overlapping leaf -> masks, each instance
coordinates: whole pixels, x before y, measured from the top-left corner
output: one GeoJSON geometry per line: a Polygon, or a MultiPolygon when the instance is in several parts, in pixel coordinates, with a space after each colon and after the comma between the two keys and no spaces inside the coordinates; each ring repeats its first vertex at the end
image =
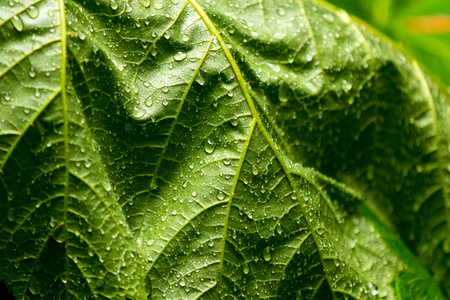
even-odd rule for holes
{"type": "Polygon", "coordinates": [[[408,297],[407,288],[417,290],[416,297],[442,297],[435,283],[445,286],[448,279],[448,191],[449,139],[447,91],[434,85],[416,64],[349,18],[347,14],[310,1],[207,1],[201,5],[195,1],[102,1],[49,1],[15,3],[2,10],[2,55],[6,53],[1,66],[2,105],[1,142],[2,182],[1,273],[18,297],[37,295],[68,298],[142,298],[147,295],[157,299],[257,299],[262,298],[351,299],[408,297]],[[436,283],[395,233],[396,229],[433,273],[436,283]],[[323,172],[346,183],[349,187],[319,173],[323,172]]]}

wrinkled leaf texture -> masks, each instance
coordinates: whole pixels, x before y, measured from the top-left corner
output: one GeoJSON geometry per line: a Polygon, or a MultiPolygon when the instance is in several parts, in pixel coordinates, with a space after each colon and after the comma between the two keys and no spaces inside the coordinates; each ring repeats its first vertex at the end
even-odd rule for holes
{"type": "Polygon", "coordinates": [[[309,0],[261,1],[135,0],[1,0],[0,5],[0,179],[0,274],[17,298],[80,299],[102,298],[127,299],[268,299],[443,299],[449,292],[449,222],[450,138],[448,89],[434,82],[415,60],[396,50],[393,44],[345,13],[326,4],[309,0]]]}

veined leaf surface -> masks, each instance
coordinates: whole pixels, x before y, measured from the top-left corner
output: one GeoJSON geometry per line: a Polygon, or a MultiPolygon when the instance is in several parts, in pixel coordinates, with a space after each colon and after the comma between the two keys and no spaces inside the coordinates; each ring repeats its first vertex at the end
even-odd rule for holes
{"type": "Polygon", "coordinates": [[[387,299],[415,297],[445,299],[438,286],[449,292],[449,107],[449,89],[436,85],[414,60],[406,57],[391,44],[341,11],[314,1],[150,1],[88,0],[1,1],[0,20],[0,114],[1,218],[0,273],[18,298],[46,297],[51,298],[257,299],[264,298],[297,299],[387,299]]]}

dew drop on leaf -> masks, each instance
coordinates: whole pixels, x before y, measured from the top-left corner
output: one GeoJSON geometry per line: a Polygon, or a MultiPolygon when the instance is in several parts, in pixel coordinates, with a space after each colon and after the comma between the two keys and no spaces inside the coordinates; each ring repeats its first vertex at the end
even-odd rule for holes
{"type": "Polygon", "coordinates": [[[4,99],[6,102],[10,102],[11,101],[11,97],[9,92],[7,92],[4,97],[4,99]]]}
{"type": "Polygon", "coordinates": [[[110,0],[110,5],[111,9],[116,10],[117,10],[118,6],[119,6],[116,0],[110,0]]]}
{"type": "Polygon", "coordinates": [[[110,191],[111,189],[111,185],[109,181],[104,181],[102,184],[104,188],[106,191],[110,191]]]}
{"type": "Polygon", "coordinates": [[[283,8],[279,7],[277,10],[277,14],[280,16],[284,16],[286,12],[283,8]]]}
{"type": "Polygon", "coordinates": [[[378,295],[379,291],[378,293],[378,289],[373,283],[369,283],[369,287],[370,293],[373,297],[374,296],[378,295]]]}
{"type": "Polygon", "coordinates": [[[272,257],[271,251],[270,247],[266,247],[263,251],[263,257],[266,262],[270,261],[272,257]]]}
{"type": "Polygon", "coordinates": [[[139,4],[146,8],[150,6],[151,2],[150,0],[139,0],[139,4]]]}
{"type": "Polygon", "coordinates": [[[334,17],[330,14],[324,14],[322,15],[323,19],[324,19],[329,22],[332,23],[330,22],[334,22],[334,17]]]}
{"type": "Polygon", "coordinates": [[[35,78],[36,76],[36,70],[35,72],[34,68],[31,68],[29,72],[30,73],[28,73],[30,78],[35,78]]]}
{"type": "Polygon", "coordinates": [[[345,92],[349,92],[351,90],[352,86],[352,84],[346,80],[343,80],[342,83],[342,87],[345,92]]]}
{"type": "Polygon", "coordinates": [[[166,31],[166,33],[165,31],[163,35],[165,39],[170,39],[171,35],[169,31],[166,31]]]}
{"type": "Polygon", "coordinates": [[[281,235],[283,233],[283,229],[281,224],[279,222],[276,227],[276,229],[277,233],[281,235]]]}
{"type": "Polygon", "coordinates": [[[213,153],[215,149],[215,143],[211,141],[209,139],[205,141],[205,146],[204,144],[205,149],[204,147],[206,153],[209,154],[213,153]]]}
{"type": "Polygon", "coordinates": [[[184,277],[182,277],[179,282],[179,285],[183,287],[186,285],[186,281],[185,281],[184,277]]]}
{"type": "Polygon", "coordinates": [[[243,269],[242,267],[244,274],[247,274],[245,275],[249,274],[250,270],[248,263],[244,263],[243,265],[243,269]]]}
{"type": "Polygon", "coordinates": [[[147,245],[150,246],[154,244],[155,242],[155,240],[154,239],[150,239],[147,241],[147,245]]]}
{"type": "Polygon", "coordinates": [[[290,196],[291,198],[291,199],[295,201],[296,200],[298,199],[296,194],[294,191],[293,194],[292,192],[290,196]]]}
{"type": "Polygon", "coordinates": [[[185,52],[180,51],[178,52],[174,55],[174,60],[179,62],[184,60],[186,57],[187,56],[185,52]]]}
{"type": "Polygon", "coordinates": [[[15,14],[11,20],[11,22],[17,31],[21,32],[23,30],[24,26],[22,21],[19,16],[16,15],[15,14]]]}
{"type": "Polygon", "coordinates": [[[213,247],[214,245],[214,240],[210,239],[207,243],[207,244],[209,247],[213,247]]]}
{"type": "Polygon", "coordinates": [[[225,199],[225,195],[221,190],[217,195],[217,199],[221,201],[225,199]]]}
{"type": "Polygon", "coordinates": [[[185,34],[183,34],[182,37],[182,41],[184,42],[188,42],[189,40],[189,35],[185,34]]]}
{"type": "Polygon", "coordinates": [[[83,41],[84,40],[86,39],[86,35],[82,32],[79,32],[78,35],[79,39],[83,41]]]}
{"type": "Polygon", "coordinates": [[[252,166],[252,173],[255,177],[258,173],[258,169],[257,166],[253,165],[252,166]]]}
{"type": "Polygon", "coordinates": [[[239,123],[239,122],[238,118],[232,118],[234,119],[230,120],[230,124],[234,127],[236,127],[239,123]]]}
{"type": "Polygon", "coordinates": [[[29,18],[36,19],[39,15],[39,10],[38,8],[34,6],[31,6],[26,10],[27,14],[31,17],[29,18]]]}

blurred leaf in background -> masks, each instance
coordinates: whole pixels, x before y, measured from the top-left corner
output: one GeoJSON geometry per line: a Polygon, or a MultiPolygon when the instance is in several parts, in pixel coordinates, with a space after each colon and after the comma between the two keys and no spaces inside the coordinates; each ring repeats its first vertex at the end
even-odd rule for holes
{"type": "Polygon", "coordinates": [[[329,2],[344,9],[372,25],[401,44],[432,72],[446,85],[450,85],[450,0],[329,0],[329,2]]]}

